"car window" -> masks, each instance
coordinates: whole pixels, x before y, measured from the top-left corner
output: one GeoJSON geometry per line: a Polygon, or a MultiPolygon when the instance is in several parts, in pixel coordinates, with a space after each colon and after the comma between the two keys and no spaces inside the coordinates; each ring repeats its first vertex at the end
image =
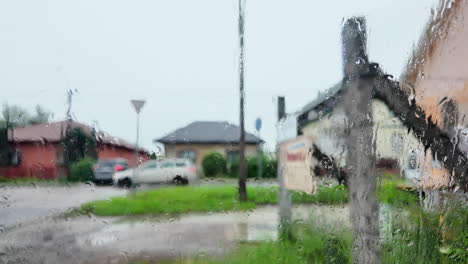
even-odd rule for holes
{"type": "Polygon", "coordinates": [[[161,168],[170,168],[174,167],[174,162],[172,161],[165,161],[167,162],[163,162],[161,166],[161,168]]]}
{"type": "Polygon", "coordinates": [[[125,168],[127,168],[128,167],[128,163],[126,162],[118,162],[117,164],[125,168]]]}
{"type": "Polygon", "coordinates": [[[158,166],[159,165],[155,162],[145,162],[147,163],[144,163],[139,167],[143,169],[157,168],[158,166]]]}
{"type": "Polygon", "coordinates": [[[107,168],[112,167],[116,164],[115,161],[109,160],[102,160],[104,161],[99,161],[97,165],[98,165],[98,168],[107,168]]]}
{"type": "Polygon", "coordinates": [[[150,163],[152,164],[148,164],[145,168],[146,169],[152,169],[157,168],[157,164],[155,163],[150,163]]]}
{"type": "Polygon", "coordinates": [[[187,166],[187,165],[185,161],[177,161],[176,163],[176,167],[183,167],[187,166]]]}

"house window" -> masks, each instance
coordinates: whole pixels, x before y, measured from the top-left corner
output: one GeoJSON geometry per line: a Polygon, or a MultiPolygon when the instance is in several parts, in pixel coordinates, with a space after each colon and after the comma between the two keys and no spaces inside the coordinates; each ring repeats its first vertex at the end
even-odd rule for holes
{"type": "Polygon", "coordinates": [[[196,152],[192,150],[183,150],[178,153],[178,158],[182,158],[190,160],[193,162],[197,161],[196,160],[196,152]]]}
{"type": "Polygon", "coordinates": [[[239,159],[239,151],[237,150],[227,150],[226,153],[226,160],[228,164],[232,164],[232,162],[240,160],[239,159]]]}

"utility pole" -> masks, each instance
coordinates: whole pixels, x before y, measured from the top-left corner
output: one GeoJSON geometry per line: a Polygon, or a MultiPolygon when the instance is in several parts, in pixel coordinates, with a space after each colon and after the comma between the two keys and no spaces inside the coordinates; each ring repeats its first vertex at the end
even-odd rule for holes
{"type": "MultiPolygon", "coordinates": [[[[283,169],[281,161],[280,141],[278,139],[277,146],[277,176],[279,183],[279,191],[278,195],[279,207],[280,222],[279,226],[280,238],[287,240],[290,238],[290,226],[292,211],[291,213],[291,208],[292,204],[291,197],[288,191],[285,187],[285,182],[283,173],[283,169]]],[[[278,132],[280,132],[282,119],[286,117],[285,96],[279,96],[277,103],[277,128],[278,132]]]]}
{"type": "Polygon", "coordinates": [[[68,89],[67,92],[67,103],[66,122],[65,137],[64,156],[64,160],[67,177],[70,177],[70,163],[71,153],[70,134],[72,122],[72,105],[73,93],[72,89],[68,89]]]}
{"type": "Polygon", "coordinates": [[[345,92],[343,100],[345,113],[347,117],[346,138],[347,153],[346,164],[349,181],[350,213],[353,233],[353,257],[354,263],[380,263],[379,222],[379,208],[376,195],[375,143],[373,139],[372,114],[371,101],[373,97],[373,85],[374,77],[372,67],[369,63],[366,48],[367,42],[365,17],[354,17],[347,20],[342,30],[343,66],[344,77],[343,86],[345,92]]]}
{"type": "Polygon", "coordinates": [[[239,167],[239,197],[240,201],[247,201],[247,191],[246,186],[247,172],[245,156],[245,140],[244,117],[244,99],[245,95],[244,86],[244,36],[245,14],[245,8],[246,0],[239,0],[238,3],[239,5],[238,32],[240,44],[239,65],[239,79],[240,101],[240,128],[239,151],[239,156],[240,160],[239,167]]]}

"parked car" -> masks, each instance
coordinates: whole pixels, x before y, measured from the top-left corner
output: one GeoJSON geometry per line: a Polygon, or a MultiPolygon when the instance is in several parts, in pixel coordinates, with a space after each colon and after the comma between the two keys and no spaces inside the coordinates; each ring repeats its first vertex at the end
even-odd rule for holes
{"type": "Polygon", "coordinates": [[[189,159],[165,159],[160,161],[154,160],[146,161],[136,168],[116,172],[113,177],[113,184],[123,187],[129,187],[135,184],[141,184],[164,183],[187,184],[191,181],[195,180],[197,176],[195,166],[189,159]]]}
{"type": "Polygon", "coordinates": [[[114,173],[116,172],[123,171],[127,170],[129,168],[127,160],[122,158],[114,158],[116,159],[111,159],[99,160],[97,164],[93,167],[93,179],[95,183],[112,183],[114,173]]]}

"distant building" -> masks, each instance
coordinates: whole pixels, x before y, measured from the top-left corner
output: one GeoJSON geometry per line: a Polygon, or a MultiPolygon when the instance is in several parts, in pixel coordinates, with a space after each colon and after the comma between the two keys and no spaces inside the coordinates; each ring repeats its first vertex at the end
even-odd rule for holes
{"type": "MultiPolygon", "coordinates": [[[[18,165],[4,168],[0,168],[0,175],[10,178],[17,177],[35,177],[48,179],[52,179],[65,176],[64,157],[64,150],[62,140],[65,134],[67,122],[65,121],[51,123],[32,125],[27,126],[10,130],[8,134],[8,140],[11,147],[19,152],[21,156],[21,161],[18,165]]],[[[95,135],[96,139],[98,159],[104,159],[121,157],[127,159],[130,165],[136,165],[137,161],[135,155],[135,146],[127,141],[111,136],[103,132],[97,131],[95,132],[93,128],[87,125],[72,121],[71,128],[81,128],[87,135],[95,135]]],[[[146,160],[149,154],[144,149],[140,149],[139,152],[142,159],[146,160]]]]}
{"type": "MultiPolygon", "coordinates": [[[[187,158],[192,160],[200,169],[203,158],[207,153],[215,151],[225,156],[229,163],[237,159],[239,155],[239,146],[240,128],[237,126],[224,121],[197,121],[178,129],[161,138],[153,140],[164,144],[165,152],[165,156],[169,158],[187,158]]],[[[255,135],[245,132],[245,153],[247,157],[256,155],[257,151],[257,145],[264,142],[255,135]]]]}
{"type": "MultiPolygon", "coordinates": [[[[334,158],[338,163],[338,165],[344,166],[346,157],[346,139],[345,130],[348,123],[341,100],[343,91],[343,87],[341,82],[332,87],[302,108],[298,114],[298,134],[312,137],[314,143],[320,150],[323,153],[334,158]]],[[[389,169],[397,169],[407,162],[407,154],[412,147],[416,147],[418,142],[412,133],[409,133],[398,118],[394,116],[384,103],[375,99],[372,102],[373,123],[376,146],[375,152],[377,159],[378,167],[389,169]]]]}

